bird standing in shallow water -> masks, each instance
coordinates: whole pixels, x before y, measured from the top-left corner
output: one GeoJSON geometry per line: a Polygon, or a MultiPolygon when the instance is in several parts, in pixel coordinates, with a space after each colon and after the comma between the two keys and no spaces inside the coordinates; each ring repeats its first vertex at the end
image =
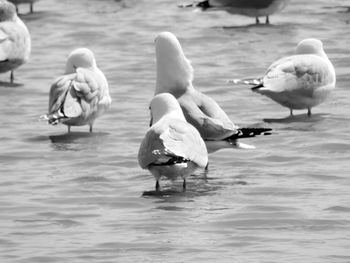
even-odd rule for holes
{"type": "Polygon", "coordinates": [[[101,70],[97,67],[94,55],[92,51],[86,48],[78,48],[70,53],[67,60],[65,74],[55,80],[50,89],[49,102],[49,114],[42,116],[49,123],[55,125],[61,122],[68,126],[68,132],[70,132],[70,126],[76,126],[89,125],[91,133],[95,119],[101,115],[109,108],[111,101],[107,80],[101,70]]]}
{"type": "Polygon", "coordinates": [[[266,17],[266,24],[270,24],[269,17],[270,15],[280,11],[285,8],[289,1],[290,0],[205,0],[200,2],[188,5],[181,5],[184,7],[191,6],[200,7],[203,11],[212,10],[224,10],[232,14],[238,14],[256,18],[256,24],[260,23],[259,17],[264,16],[266,17]]]}
{"type": "Polygon", "coordinates": [[[14,4],[15,4],[16,8],[16,12],[19,13],[18,10],[18,6],[19,4],[28,3],[30,6],[30,13],[33,13],[34,11],[34,7],[33,9],[34,2],[39,1],[37,0],[8,0],[11,2],[14,4]]]}
{"type": "Polygon", "coordinates": [[[17,68],[23,64],[28,61],[30,55],[31,49],[31,44],[30,35],[27,28],[20,18],[17,16],[15,6],[11,3],[5,0],[0,0],[0,73],[4,73],[10,71],[10,82],[13,83],[14,79],[14,75],[13,71],[17,68]]]}
{"type": "Polygon", "coordinates": [[[140,146],[138,156],[138,161],[142,169],[148,169],[154,176],[156,180],[156,191],[160,190],[159,179],[163,176],[173,180],[179,177],[183,178],[183,189],[186,189],[186,177],[190,175],[199,168],[205,168],[208,163],[208,153],[204,142],[196,128],[187,122],[184,116],[180,106],[176,99],[170,93],[162,93],[153,98],[150,105],[151,115],[151,126],[148,130],[140,146]]]}
{"type": "Polygon", "coordinates": [[[185,56],[181,46],[175,35],[169,32],[162,32],[156,37],[155,42],[157,69],[157,78],[155,94],[158,94],[167,92],[172,94],[178,101],[188,122],[197,128],[202,137],[206,142],[209,141],[223,142],[224,147],[230,147],[239,145],[243,146],[243,144],[238,144],[236,140],[238,138],[250,137],[271,130],[263,128],[251,128],[241,129],[232,122],[221,107],[210,97],[195,89],[192,84],[193,76],[193,68],[189,61],[185,56]]]}
{"type": "Polygon", "coordinates": [[[311,117],[311,108],[318,105],[324,101],[335,87],[336,81],[336,76],[334,68],[323,49],[323,44],[319,39],[303,39],[297,46],[295,54],[281,59],[273,63],[268,69],[263,78],[256,80],[240,80],[238,79],[231,81],[236,84],[243,84],[254,85],[252,90],[268,97],[285,107],[290,108],[290,115],[293,115],[293,109],[307,109],[307,115],[311,117]]]}

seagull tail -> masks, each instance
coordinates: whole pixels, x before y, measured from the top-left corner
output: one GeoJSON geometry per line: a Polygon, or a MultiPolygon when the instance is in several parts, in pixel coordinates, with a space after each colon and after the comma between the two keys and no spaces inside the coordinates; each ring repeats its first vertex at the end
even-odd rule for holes
{"type": "Polygon", "coordinates": [[[163,157],[150,164],[150,166],[166,166],[190,162],[190,160],[184,157],[180,156],[173,155],[165,153],[162,154],[165,154],[160,157],[163,157]]]}
{"type": "Polygon", "coordinates": [[[62,112],[58,111],[57,112],[50,114],[41,115],[39,118],[39,121],[47,121],[47,123],[53,125],[57,125],[62,119],[66,119],[67,118],[62,112]]]}
{"type": "Polygon", "coordinates": [[[71,83],[67,86],[62,86],[61,89],[56,89],[58,90],[57,94],[55,94],[56,99],[54,103],[49,107],[49,113],[40,116],[39,119],[41,121],[47,121],[48,124],[55,125],[59,124],[63,119],[67,119],[68,118],[65,113],[64,111],[64,107],[65,101],[68,95],[73,84],[70,82],[71,83]]]}
{"type": "Polygon", "coordinates": [[[262,79],[260,78],[248,78],[244,79],[233,79],[228,81],[228,83],[236,85],[240,85],[240,84],[252,86],[257,86],[262,85],[262,79]]]}
{"type": "Polygon", "coordinates": [[[179,9],[180,8],[184,8],[195,7],[196,5],[196,3],[192,2],[194,3],[186,3],[178,4],[179,9]]]}
{"type": "Polygon", "coordinates": [[[209,0],[205,0],[203,1],[188,3],[180,4],[179,3],[178,7],[183,8],[195,7],[200,8],[203,10],[210,8],[211,6],[209,2],[209,0]]]}

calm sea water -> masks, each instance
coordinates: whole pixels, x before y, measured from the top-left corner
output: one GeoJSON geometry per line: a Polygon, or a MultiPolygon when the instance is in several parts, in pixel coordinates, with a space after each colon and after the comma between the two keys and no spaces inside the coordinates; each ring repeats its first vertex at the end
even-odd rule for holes
{"type": "MultiPolygon", "coordinates": [[[[345,8],[335,8],[350,2],[341,0],[292,1],[284,11],[271,17],[272,26],[255,26],[252,18],[230,15],[224,12],[199,13],[177,8],[177,1],[165,0],[142,1],[82,0],[40,0],[35,6],[36,13],[22,16],[32,35],[32,53],[30,61],[15,72],[17,87],[6,86],[9,74],[0,75],[0,120],[0,261],[20,263],[59,262],[322,262],[350,262],[350,105],[349,101],[350,69],[349,47],[350,15],[345,8]],[[232,119],[241,126],[264,125],[274,129],[274,134],[243,140],[246,144],[256,145],[256,150],[225,149],[210,155],[211,165],[206,177],[199,172],[188,180],[188,190],[183,194],[180,182],[161,181],[162,189],[170,193],[156,197],[143,197],[141,193],[154,189],[154,178],[137,165],[137,151],[149,121],[148,104],[153,95],[155,84],[154,38],[160,31],[171,31],[177,35],[195,70],[195,86],[218,101],[232,119]],[[227,80],[232,78],[261,76],[273,60],[292,53],[296,45],[302,38],[316,37],[322,40],[337,73],[337,87],[327,102],[313,109],[314,117],[307,119],[303,110],[293,121],[284,120],[289,114],[288,110],[244,87],[227,85],[227,80]],[[68,136],[66,126],[53,127],[38,121],[40,115],[46,113],[49,87],[54,78],[63,73],[66,56],[73,49],[81,46],[89,47],[95,52],[98,64],[108,77],[113,103],[111,110],[96,122],[94,134],[90,135],[87,127],[73,128],[74,133],[68,136]],[[268,123],[263,119],[274,119],[268,123]]],[[[21,6],[20,11],[27,12],[27,6],[21,6]]]]}

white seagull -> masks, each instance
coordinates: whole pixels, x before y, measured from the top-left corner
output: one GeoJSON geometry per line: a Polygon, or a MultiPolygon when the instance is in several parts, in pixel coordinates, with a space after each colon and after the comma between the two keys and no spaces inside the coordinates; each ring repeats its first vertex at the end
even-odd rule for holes
{"type": "Polygon", "coordinates": [[[162,32],[156,37],[155,42],[157,69],[157,77],[155,94],[164,93],[170,93],[175,96],[179,103],[188,122],[197,128],[202,137],[206,141],[229,141],[236,146],[236,138],[250,137],[268,130],[263,128],[241,129],[232,122],[221,107],[210,97],[195,89],[192,84],[193,76],[193,68],[190,62],[185,56],[181,46],[175,35],[169,32],[162,32]]]}
{"type": "Polygon", "coordinates": [[[31,48],[31,44],[30,35],[27,28],[20,18],[17,16],[15,6],[11,3],[5,0],[0,0],[0,73],[11,72],[10,77],[10,82],[13,83],[14,79],[13,71],[20,66],[25,63],[29,59],[31,48]]]}
{"type": "Polygon", "coordinates": [[[193,4],[185,5],[181,5],[181,7],[186,7],[193,6],[201,8],[203,11],[210,10],[224,10],[232,14],[238,14],[256,18],[256,24],[260,24],[259,17],[264,16],[266,17],[266,24],[269,24],[269,15],[273,14],[280,11],[285,8],[289,1],[290,0],[207,0],[201,1],[193,4]]]}
{"type": "Polygon", "coordinates": [[[102,72],[97,66],[93,52],[86,48],[79,48],[72,51],[69,55],[66,64],[65,74],[55,80],[50,89],[49,102],[49,113],[43,116],[49,123],[55,125],[61,122],[68,126],[68,132],[70,132],[70,126],[76,126],[89,125],[91,133],[95,119],[104,113],[109,107],[111,103],[111,99],[109,92],[108,84],[106,78],[102,72]]]}
{"type": "Polygon", "coordinates": [[[302,40],[297,46],[295,54],[281,59],[275,62],[270,66],[262,79],[254,80],[240,80],[238,79],[231,81],[236,84],[239,83],[244,84],[255,85],[252,90],[268,97],[285,107],[290,108],[290,115],[293,115],[293,109],[307,109],[308,116],[311,116],[311,109],[324,101],[335,87],[336,81],[336,76],[334,67],[323,49],[323,45],[320,40],[311,38],[302,40]]]}
{"type": "Polygon", "coordinates": [[[34,7],[33,9],[34,2],[39,1],[37,0],[8,0],[11,2],[16,5],[16,10],[18,14],[18,6],[19,4],[28,3],[30,6],[30,13],[33,13],[34,11],[34,7]]]}
{"type": "Polygon", "coordinates": [[[183,178],[183,188],[186,189],[186,177],[199,168],[205,168],[208,163],[208,155],[206,146],[197,129],[187,122],[179,104],[175,98],[170,93],[162,93],[153,98],[150,105],[151,115],[151,126],[148,130],[141,144],[138,154],[138,161],[142,169],[148,169],[154,176],[156,180],[156,191],[159,191],[159,179],[163,176],[173,180],[179,177],[183,178]]]}

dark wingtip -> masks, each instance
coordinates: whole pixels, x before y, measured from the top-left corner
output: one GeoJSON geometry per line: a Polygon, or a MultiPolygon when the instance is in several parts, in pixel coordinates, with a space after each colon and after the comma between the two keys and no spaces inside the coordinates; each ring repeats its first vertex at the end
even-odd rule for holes
{"type": "Polygon", "coordinates": [[[210,2],[209,4],[209,0],[205,0],[207,1],[202,1],[197,4],[196,7],[199,7],[203,9],[204,10],[205,10],[211,7],[210,2]]]}
{"type": "Polygon", "coordinates": [[[251,88],[252,91],[258,90],[259,89],[263,87],[264,87],[263,83],[261,83],[251,88]]]}
{"type": "Polygon", "coordinates": [[[224,140],[233,140],[237,139],[254,137],[260,135],[271,135],[272,128],[240,128],[238,133],[234,134],[224,140]]]}
{"type": "Polygon", "coordinates": [[[272,130],[271,128],[242,128],[239,130],[241,134],[239,137],[239,138],[254,137],[258,135],[270,135],[272,130]]]}
{"type": "Polygon", "coordinates": [[[168,156],[171,157],[167,162],[159,163],[153,163],[149,165],[151,166],[166,166],[173,165],[181,163],[186,163],[190,162],[190,160],[180,156],[168,156]]]}

